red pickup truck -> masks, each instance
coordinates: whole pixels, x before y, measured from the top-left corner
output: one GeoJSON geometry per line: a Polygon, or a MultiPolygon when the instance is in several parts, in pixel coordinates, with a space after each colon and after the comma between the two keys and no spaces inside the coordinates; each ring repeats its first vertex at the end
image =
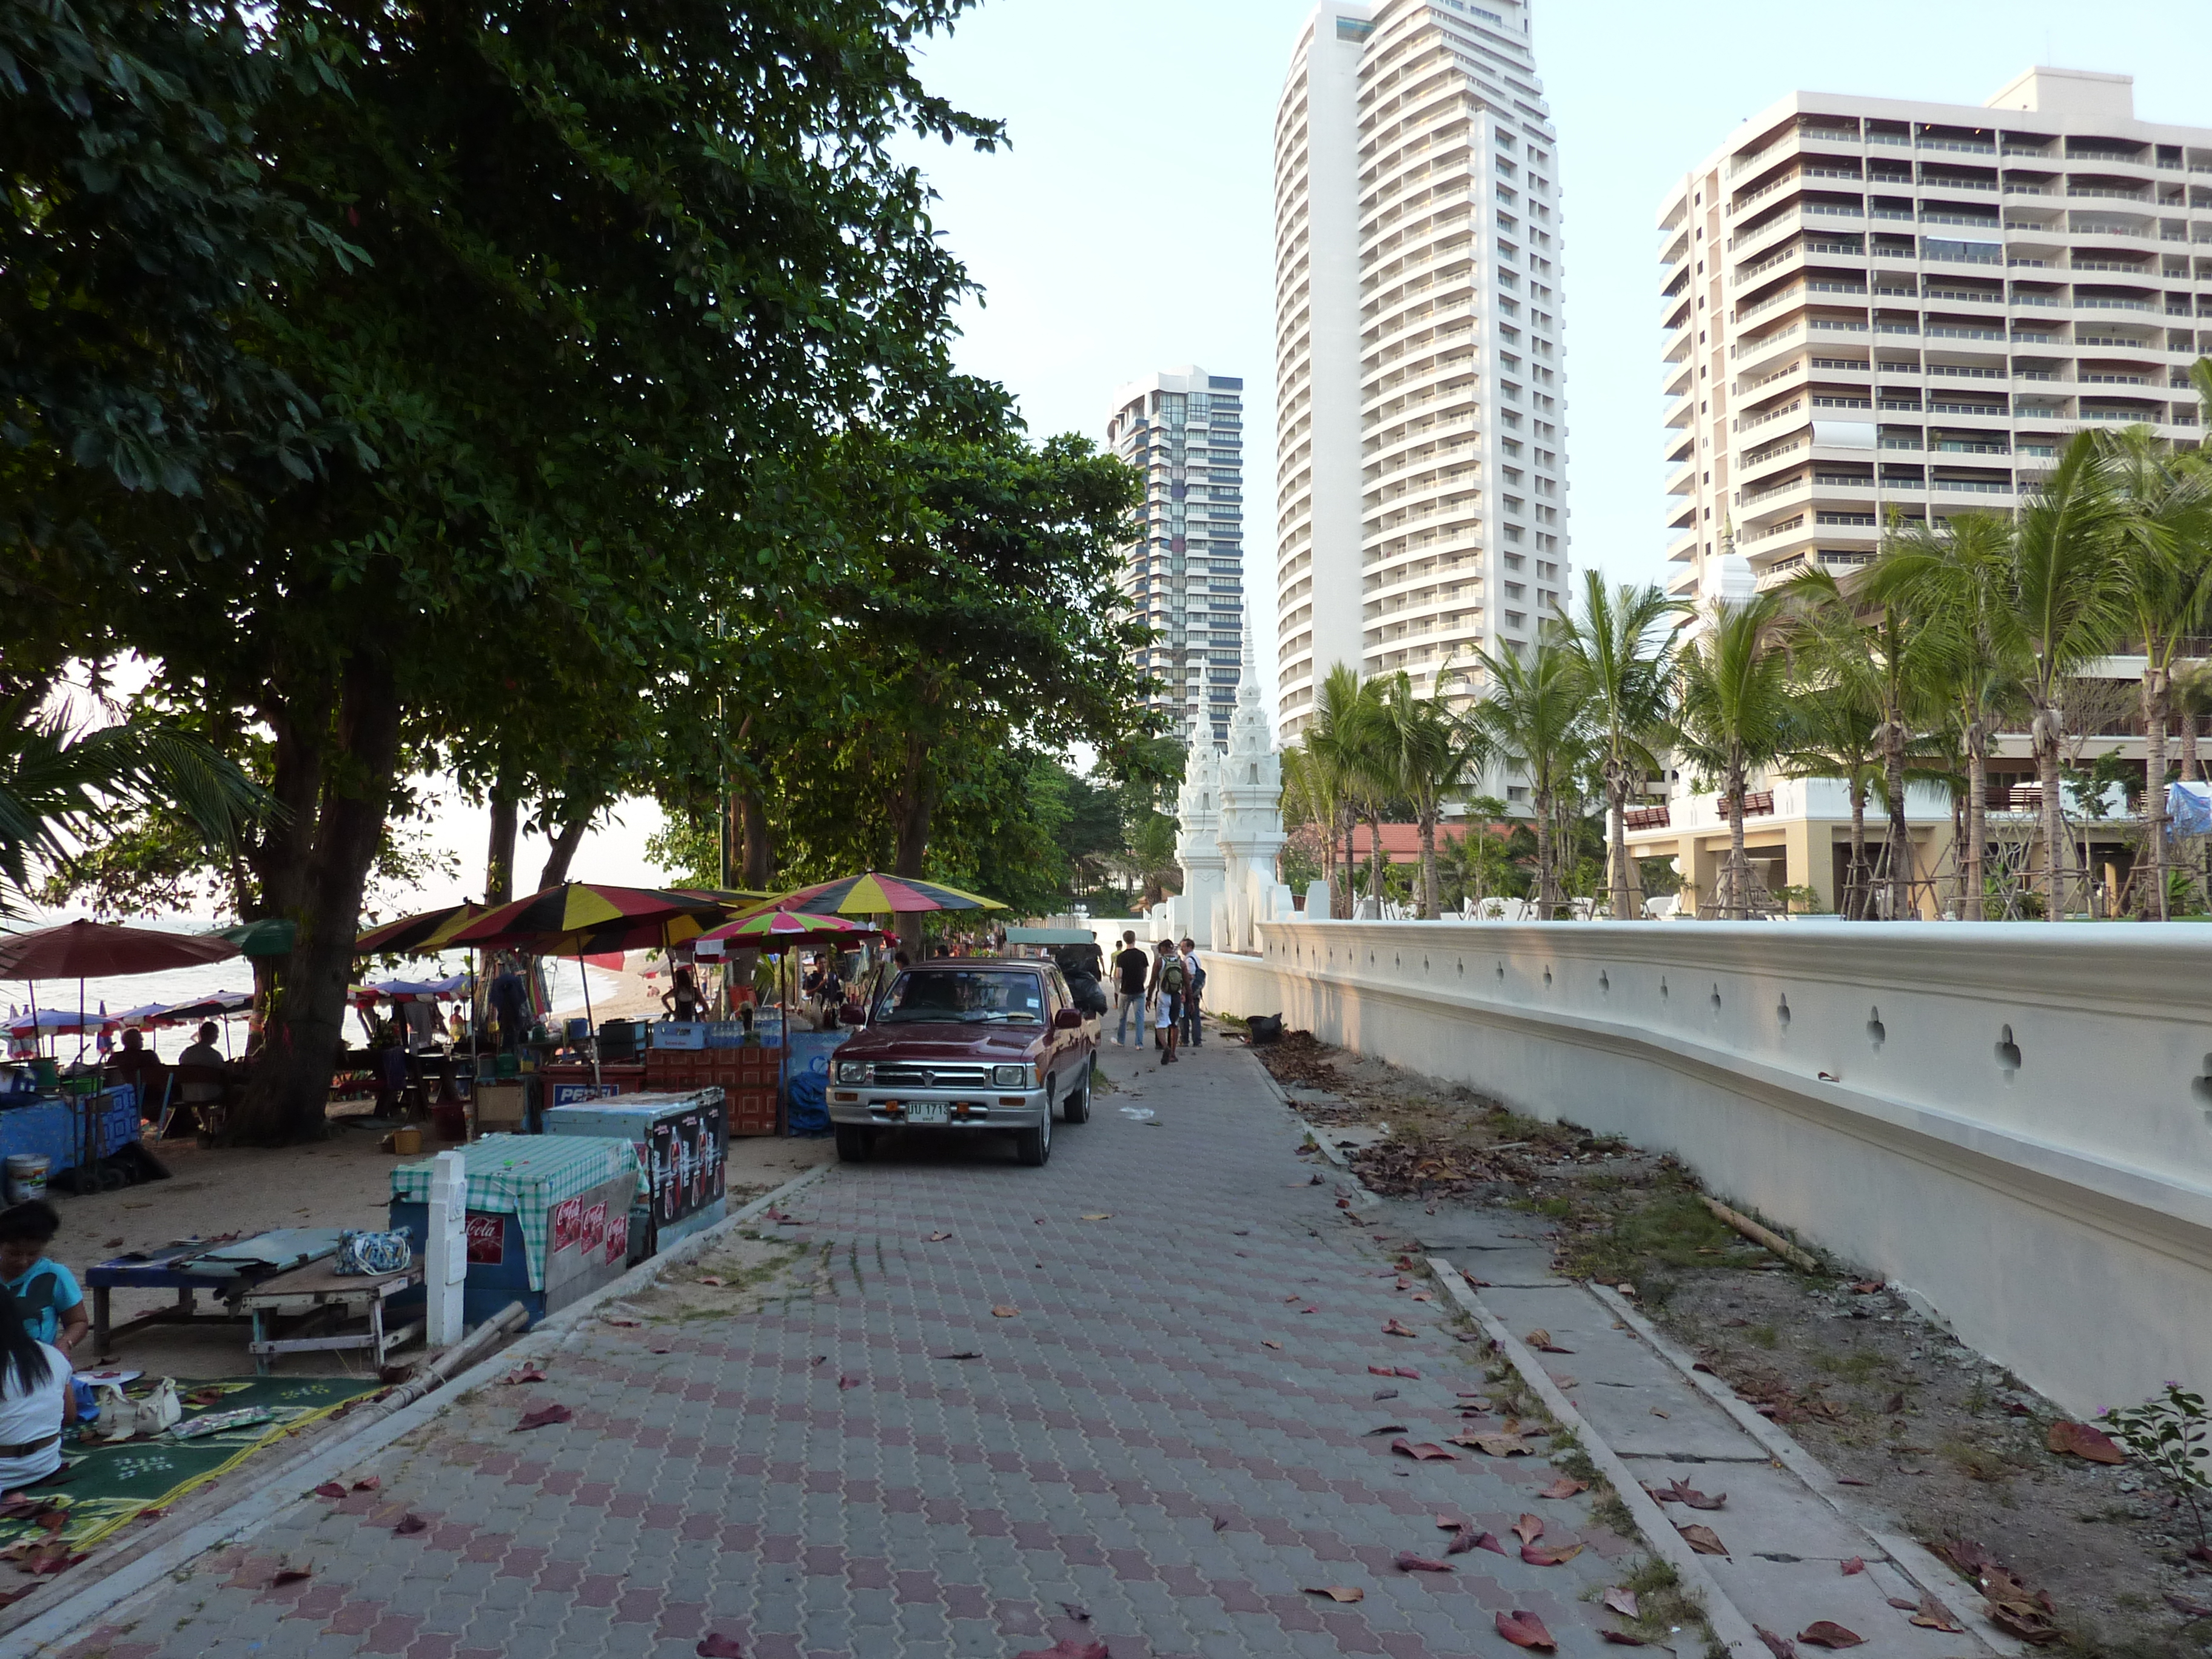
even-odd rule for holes
{"type": "Polygon", "coordinates": [[[917,1126],[956,1132],[1012,1131],[1021,1162],[1036,1167],[1049,1159],[1054,1115],[1071,1124],[1087,1121],[1097,1026],[1078,1006],[1058,966],[1043,959],[945,959],[902,970],[868,1012],[867,1025],[837,1048],[827,1103],[840,1159],[865,1161],[880,1130],[917,1126]]]}

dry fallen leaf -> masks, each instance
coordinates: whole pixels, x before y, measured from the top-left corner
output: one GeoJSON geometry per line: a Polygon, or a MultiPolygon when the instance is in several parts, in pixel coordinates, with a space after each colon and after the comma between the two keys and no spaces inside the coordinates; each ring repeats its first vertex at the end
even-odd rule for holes
{"type": "Polygon", "coordinates": [[[1511,1613],[1500,1613],[1496,1615],[1496,1627],[1498,1634],[1508,1642],[1520,1648],[1547,1652],[1556,1651],[1556,1642],[1540,1620],[1534,1613],[1516,1610],[1511,1613]]]}
{"type": "Polygon", "coordinates": [[[1080,1218],[1087,1222],[1103,1221],[1112,1218],[1114,1212],[1094,1212],[1082,1215],[1080,1218]]]}
{"type": "Polygon", "coordinates": [[[1542,1518],[1532,1514],[1523,1513],[1510,1529],[1525,1543],[1533,1542],[1543,1534],[1546,1525],[1542,1518]]]}
{"type": "Polygon", "coordinates": [[[1856,1576],[1865,1571],[1865,1564],[1863,1558],[1852,1557],[1841,1563],[1841,1576],[1856,1576]]]}
{"type": "Polygon", "coordinates": [[[1281,1342],[1271,1340],[1263,1340],[1263,1346],[1272,1349],[1280,1350],[1283,1346],[1281,1342]]]}
{"type": "Polygon", "coordinates": [[[1798,1659],[1797,1650],[1794,1643],[1761,1626],[1754,1625],[1754,1632],[1768,1648],[1776,1659],[1798,1659]]]}
{"type": "Polygon", "coordinates": [[[275,1572],[270,1582],[274,1587],[305,1581],[313,1576],[313,1564],[309,1563],[300,1566],[282,1566],[275,1572]]]}
{"type": "Polygon", "coordinates": [[[1063,1638],[1048,1649],[1034,1650],[1016,1656],[1016,1659],[1109,1659],[1109,1651],[1105,1643],[1087,1641],[1071,1637],[1063,1638]]]}
{"type": "Polygon", "coordinates": [[[2173,1610],[2191,1618],[2212,1618],[2212,1606],[2171,1591],[2164,1593],[2164,1600],[2173,1610]]]}
{"type": "Polygon", "coordinates": [[[1488,1540],[1492,1547],[1497,1547],[1495,1538],[1488,1534],[1477,1534],[1470,1527],[1462,1525],[1456,1529],[1445,1551],[1447,1556],[1468,1553],[1485,1539],[1488,1540]]]}
{"type": "Polygon", "coordinates": [[[1416,1328],[1406,1326],[1394,1316],[1387,1321],[1382,1328],[1384,1334],[1402,1337],[1415,1337],[1419,1334],[1416,1328]]]}
{"type": "Polygon", "coordinates": [[[1844,1649],[1863,1644],[1866,1638],[1833,1621],[1818,1620],[1798,1633],[1796,1640],[1808,1644],[1830,1649],[1844,1649]]]}
{"type": "Polygon", "coordinates": [[[1365,1431],[1364,1435],[1370,1437],[1389,1433],[1403,1434],[1408,1431],[1408,1425],[1401,1424],[1391,1424],[1378,1426],[1365,1431]]]}
{"type": "Polygon", "coordinates": [[[2061,1420],[2051,1423],[2045,1437],[2048,1449],[2055,1454],[2069,1454],[2097,1463],[2118,1465],[2125,1462],[2125,1455],[2107,1434],[2090,1425],[2061,1420]]]}
{"type": "Polygon", "coordinates": [[[1713,1530],[1701,1524],[1678,1525],[1678,1530],[1696,1553],[1727,1557],[1729,1553],[1713,1530]]]}
{"type": "Polygon", "coordinates": [[[1540,1566],[1558,1566],[1580,1554],[1585,1547],[1581,1541],[1569,1540],[1542,1544],[1524,1544],[1520,1552],[1521,1559],[1526,1564],[1540,1566]]]}
{"type": "Polygon", "coordinates": [[[719,1632],[710,1632],[696,1645],[695,1652],[702,1659],[744,1659],[743,1648],[736,1639],[719,1632]]]}
{"type": "Polygon", "coordinates": [[[343,1484],[336,1482],[325,1482],[313,1488],[314,1495],[331,1499],[341,1499],[347,1495],[347,1490],[343,1484]]]}
{"type": "Polygon", "coordinates": [[[1530,1455],[1534,1449],[1518,1434],[1509,1430],[1479,1433],[1466,1433],[1448,1437],[1451,1443],[1476,1449],[1488,1455],[1500,1457],[1530,1455]]]}
{"type": "Polygon", "coordinates": [[[520,1367],[508,1374],[502,1381],[507,1385],[516,1385],[546,1381],[546,1373],[535,1364],[527,1364],[520,1367]]]}
{"type": "Polygon", "coordinates": [[[1588,1483],[1563,1474],[1539,1492],[1538,1496],[1549,1499],[1563,1499],[1571,1498],[1588,1489],[1588,1483]]]}
{"type": "Polygon", "coordinates": [[[1401,1438],[1391,1442],[1390,1450],[1421,1461],[1445,1460],[1456,1461],[1456,1455],[1432,1443],[1413,1443],[1401,1438]]]}
{"type": "Polygon", "coordinates": [[[717,1287],[723,1287],[726,1281],[720,1277],[713,1275],[702,1275],[696,1278],[696,1282],[703,1285],[717,1287]]]}
{"type": "Polygon", "coordinates": [[[1614,1587],[1607,1589],[1601,1599],[1604,1606],[1624,1617],[1633,1620],[1640,1617],[1637,1595],[1634,1591],[1624,1587],[1614,1587]]]}
{"type": "Polygon", "coordinates": [[[861,1386],[864,1379],[859,1376],[845,1375],[838,1378],[838,1387],[841,1391],[861,1386]]]}
{"type": "Polygon", "coordinates": [[[1947,1633],[1964,1633],[1965,1628],[1932,1594],[1924,1594],[1916,1607],[1907,1603],[1911,1612],[1910,1622],[1914,1625],[1947,1633]]]}
{"type": "Polygon", "coordinates": [[[1400,1391],[1395,1389],[1376,1389],[1372,1395],[1372,1399],[1377,1401],[1397,1398],[1400,1391]]]}
{"type": "Polygon", "coordinates": [[[929,1235],[927,1241],[931,1243],[942,1242],[951,1239],[954,1235],[949,1231],[939,1231],[929,1235]]]}
{"type": "Polygon", "coordinates": [[[537,1408],[525,1414],[512,1431],[518,1432],[572,1421],[574,1414],[570,1408],[556,1402],[537,1408]]]}
{"type": "Polygon", "coordinates": [[[1404,1366],[1393,1367],[1390,1374],[1400,1378],[1413,1380],[1420,1380],[1420,1374],[1417,1370],[1404,1366]]]}
{"type": "Polygon", "coordinates": [[[1539,1328],[1530,1332],[1524,1340],[1528,1346],[1538,1352],[1551,1353],[1571,1353],[1574,1352],[1555,1344],[1548,1330],[1539,1328]]]}
{"type": "Polygon", "coordinates": [[[380,1489],[380,1476],[370,1475],[356,1480],[352,1484],[351,1489],[355,1492],[373,1492],[380,1489]]]}
{"type": "Polygon", "coordinates": [[[1018,1316],[1018,1310],[1016,1307],[1007,1304],[999,1304],[994,1306],[991,1310],[994,1316],[1000,1318],[1010,1318],[1018,1316]]]}
{"type": "Polygon", "coordinates": [[[1726,1493],[1709,1497],[1678,1478],[1665,1486],[1647,1488],[1652,1497],[1664,1503],[1679,1503],[1699,1510],[1716,1510],[1725,1505],[1726,1493]]]}
{"type": "Polygon", "coordinates": [[[411,1535],[420,1534],[428,1529],[428,1523],[417,1515],[409,1512],[403,1516],[392,1529],[397,1535],[411,1535]]]}
{"type": "Polygon", "coordinates": [[[1354,1603],[1364,1600],[1364,1589],[1358,1587],[1346,1586],[1325,1586],[1322,1587],[1307,1587],[1304,1593],[1326,1595],[1334,1601],[1341,1603],[1354,1603]]]}
{"type": "Polygon", "coordinates": [[[951,1360],[967,1360],[979,1358],[982,1357],[979,1351],[962,1351],[936,1356],[939,1359],[951,1360]]]}
{"type": "Polygon", "coordinates": [[[1454,1571],[1449,1564],[1408,1552],[1401,1552],[1395,1557],[1395,1564],[1401,1571],[1418,1571],[1447,1573],[1454,1571]]]}
{"type": "Polygon", "coordinates": [[[1609,1629],[1600,1632],[1601,1639],[1605,1643],[1617,1645],[1642,1646],[1650,1644],[1644,1638],[1627,1632],[1609,1629]]]}

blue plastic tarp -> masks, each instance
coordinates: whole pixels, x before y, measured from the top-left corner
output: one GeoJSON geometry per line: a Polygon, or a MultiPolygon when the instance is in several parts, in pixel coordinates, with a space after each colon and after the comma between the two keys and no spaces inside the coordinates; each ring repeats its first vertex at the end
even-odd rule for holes
{"type": "Polygon", "coordinates": [[[2212,783],[2176,781],[2168,785],[2166,811],[2173,832],[2181,835],[2212,835],[2212,783]]]}

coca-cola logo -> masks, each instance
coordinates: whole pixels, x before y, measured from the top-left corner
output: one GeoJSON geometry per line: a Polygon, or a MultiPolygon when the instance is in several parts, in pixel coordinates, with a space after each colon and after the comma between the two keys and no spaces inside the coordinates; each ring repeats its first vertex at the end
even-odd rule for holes
{"type": "Polygon", "coordinates": [[[466,1260],[470,1264],[503,1265],[506,1217],[502,1214],[471,1212],[466,1215],[466,1260]]]}

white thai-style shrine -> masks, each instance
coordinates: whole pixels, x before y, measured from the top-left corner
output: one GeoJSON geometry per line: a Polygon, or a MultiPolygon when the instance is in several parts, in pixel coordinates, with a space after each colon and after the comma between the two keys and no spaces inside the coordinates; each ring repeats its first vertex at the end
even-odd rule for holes
{"type": "Polygon", "coordinates": [[[1246,952],[1256,951],[1255,923],[1290,916],[1296,910],[1291,889],[1277,879],[1276,860],[1285,838],[1280,814],[1281,762],[1261,699],[1249,617],[1243,632],[1238,697],[1225,752],[1200,735],[1203,724],[1192,727],[1183,784],[1178,796],[1176,858],[1183,877],[1183,891],[1152,909],[1152,937],[1192,937],[1200,948],[1246,952]]]}

